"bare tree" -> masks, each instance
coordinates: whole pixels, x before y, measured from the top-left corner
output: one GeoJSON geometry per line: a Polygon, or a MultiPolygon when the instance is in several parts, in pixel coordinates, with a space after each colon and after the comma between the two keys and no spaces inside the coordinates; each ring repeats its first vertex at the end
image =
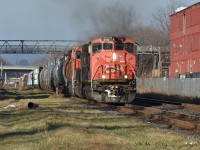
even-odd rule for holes
{"type": "Polygon", "coordinates": [[[132,34],[132,38],[136,40],[140,45],[146,46],[155,45],[153,46],[157,45],[161,45],[160,44],[162,41],[162,37],[160,33],[155,27],[151,26],[145,26],[141,25],[139,26],[134,28],[130,33],[132,34]]]}
{"type": "Polygon", "coordinates": [[[159,43],[165,46],[169,46],[169,40],[170,24],[170,15],[174,13],[177,8],[182,6],[186,6],[186,3],[182,0],[170,0],[169,4],[165,7],[161,7],[156,10],[153,14],[153,25],[155,25],[157,29],[160,33],[160,34],[163,38],[163,39],[162,43],[159,43]]]}
{"type": "Polygon", "coordinates": [[[91,38],[98,36],[103,36],[116,35],[123,34],[128,36],[131,35],[130,32],[137,24],[138,22],[138,16],[133,6],[132,5],[128,6],[128,7],[117,3],[115,4],[107,7],[100,13],[96,14],[91,14],[90,19],[92,27],[93,27],[94,33],[91,38]]]}

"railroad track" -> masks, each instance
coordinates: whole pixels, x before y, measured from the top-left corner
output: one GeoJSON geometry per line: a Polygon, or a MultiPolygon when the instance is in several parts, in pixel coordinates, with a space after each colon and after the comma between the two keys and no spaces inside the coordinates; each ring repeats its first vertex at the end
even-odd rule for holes
{"type": "Polygon", "coordinates": [[[195,104],[191,104],[178,102],[169,101],[161,100],[153,99],[143,98],[137,97],[136,99],[141,102],[150,103],[154,103],[161,104],[161,106],[167,107],[171,107],[172,109],[172,107],[181,109],[185,109],[190,110],[196,112],[200,112],[200,105],[195,104]]]}
{"type": "MultiPolygon", "coordinates": [[[[110,110],[115,111],[128,115],[134,115],[138,116],[142,118],[148,119],[149,121],[162,123],[166,124],[170,127],[174,126],[183,129],[191,130],[195,131],[200,132],[200,117],[198,117],[194,115],[189,115],[181,113],[164,110],[158,108],[148,107],[136,105],[129,104],[124,106],[116,106],[103,103],[93,102],[95,101],[89,101],[85,99],[77,98],[73,97],[72,99],[80,102],[83,103],[96,106],[100,108],[106,108],[110,110]]],[[[193,106],[187,105],[186,107],[193,108],[193,106]]],[[[182,104],[179,105],[182,106],[182,104]]]]}

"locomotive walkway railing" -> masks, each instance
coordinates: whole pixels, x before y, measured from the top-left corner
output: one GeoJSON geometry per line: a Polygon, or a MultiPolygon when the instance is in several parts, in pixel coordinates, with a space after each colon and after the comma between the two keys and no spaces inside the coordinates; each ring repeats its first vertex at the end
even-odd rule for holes
{"type": "Polygon", "coordinates": [[[0,54],[54,54],[63,53],[71,49],[84,43],[83,41],[73,40],[0,40],[0,54]]]}

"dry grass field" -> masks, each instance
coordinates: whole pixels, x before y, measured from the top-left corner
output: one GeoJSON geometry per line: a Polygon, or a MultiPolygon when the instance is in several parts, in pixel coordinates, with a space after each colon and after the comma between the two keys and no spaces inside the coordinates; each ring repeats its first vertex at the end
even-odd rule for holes
{"type": "Polygon", "coordinates": [[[199,150],[200,146],[200,139],[195,137],[195,135],[184,134],[179,131],[158,128],[156,125],[144,123],[137,118],[128,116],[126,116],[90,106],[84,105],[66,98],[51,96],[38,90],[31,89],[33,90],[12,90],[1,92],[0,103],[0,150],[60,150],[64,149],[68,150],[75,149],[80,149],[105,150],[110,149],[114,150],[118,149],[123,150],[123,149],[148,150],[175,150],[179,149],[188,150],[199,150]],[[39,108],[35,109],[28,109],[27,105],[29,101],[39,104],[39,108]]]}

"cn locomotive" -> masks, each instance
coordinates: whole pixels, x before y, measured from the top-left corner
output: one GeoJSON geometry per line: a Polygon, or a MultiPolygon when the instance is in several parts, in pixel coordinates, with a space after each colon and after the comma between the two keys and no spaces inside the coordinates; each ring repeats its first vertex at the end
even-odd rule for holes
{"type": "Polygon", "coordinates": [[[41,88],[45,90],[62,91],[66,94],[100,102],[109,103],[131,103],[135,99],[136,93],[136,53],[137,45],[135,41],[131,39],[124,36],[120,36],[116,37],[103,37],[95,39],[91,41],[87,44],[85,44],[70,51],[66,54],[53,65],[50,63],[46,66],[44,66],[39,76],[39,83],[41,88]]]}

